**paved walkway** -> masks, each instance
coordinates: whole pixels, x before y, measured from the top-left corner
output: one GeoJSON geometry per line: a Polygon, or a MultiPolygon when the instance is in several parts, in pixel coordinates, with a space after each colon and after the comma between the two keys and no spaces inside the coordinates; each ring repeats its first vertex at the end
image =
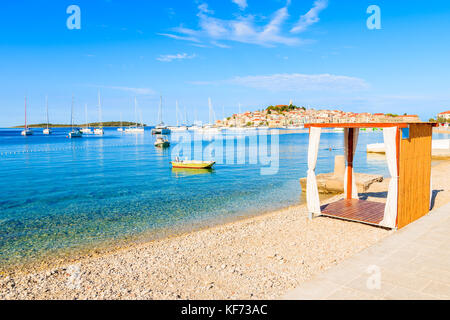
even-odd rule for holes
{"type": "Polygon", "coordinates": [[[440,208],[433,210],[426,216],[398,231],[373,246],[366,249],[340,264],[328,270],[302,285],[285,296],[284,299],[300,300],[309,299],[450,299],[450,203],[440,208]]]}

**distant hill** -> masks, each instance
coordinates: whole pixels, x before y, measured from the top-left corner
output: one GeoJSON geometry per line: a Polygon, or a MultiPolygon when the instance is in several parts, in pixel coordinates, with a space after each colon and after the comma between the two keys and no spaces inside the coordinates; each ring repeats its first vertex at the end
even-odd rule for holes
{"type": "Polygon", "coordinates": [[[296,110],[301,109],[306,110],[305,107],[298,107],[294,105],[290,104],[291,105],[284,105],[270,106],[266,108],[267,112],[270,113],[273,111],[280,113],[288,111],[296,110]]]}
{"type": "MultiPolygon", "coordinates": [[[[121,123],[120,121],[110,121],[108,122],[103,122],[102,125],[104,127],[120,127],[121,125],[124,127],[133,126],[137,124],[134,122],[130,122],[126,121],[121,123]]],[[[33,128],[46,128],[47,124],[45,123],[41,123],[43,124],[34,124],[28,125],[28,127],[33,128]]],[[[49,127],[55,128],[62,127],[71,127],[71,125],[69,124],[49,124],[49,127]]],[[[100,126],[100,123],[89,123],[89,127],[96,127],[100,126]]],[[[85,124],[75,124],[72,126],[77,127],[84,127],[87,125],[85,124]]],[[[21,125],[19,126],[15,126],[12,128],[22,128],[25,126],[21,125]]],[[[148,126],[145,123],[144,126],[148,126]]]]}

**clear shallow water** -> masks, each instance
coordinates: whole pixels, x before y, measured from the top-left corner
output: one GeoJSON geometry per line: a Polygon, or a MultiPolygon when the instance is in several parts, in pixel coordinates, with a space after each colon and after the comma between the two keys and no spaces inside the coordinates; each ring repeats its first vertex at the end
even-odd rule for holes
{"type": "MultiPolygon", "coordinates": [[[[105,137],[87,136],[80,139],[66,139],[67,129],[55,129],[53,136],[44,136],[36,128],[34,136],[22,137],[18,129],[0,129],[0,266],[34,261],[48,255],[56,255],[147,234],[150,239],[208,224],[220,223],[238,217],[252,215],[300,203],[301,191],[298,179],[306,175],[307,163],[308,133],[279,135],[279,171],[272,175],[261,175],[261,164],[217,164],[213,171],[174,171],[170,168],[171,152],[178,144],[174,141],[169,149],[162,151],[153,146],[154,139],[149,130],[143,135],[123,135],[114,129],[105,129],[105,137]]],[[[382,142],[382,133],[361,133],[356,158],[355,167],[358,172],[388,174],[383,157],[367,157],[365,150],[366,143],[382,142]]],[[[333,171],[334,156],[343,153],[342,133],[322,133],[317,169],[318,173],[333,171]],[[331,151],[327,150],[331,146],[335,148],[331,151]]],[[[209,144],[208,137],[202,142],[204,148],[209,144]]],[[[231,135],[227,139],[242,139],[231,135]]],[[[248,140],[245,148],[248,154],[248,140]]]]}

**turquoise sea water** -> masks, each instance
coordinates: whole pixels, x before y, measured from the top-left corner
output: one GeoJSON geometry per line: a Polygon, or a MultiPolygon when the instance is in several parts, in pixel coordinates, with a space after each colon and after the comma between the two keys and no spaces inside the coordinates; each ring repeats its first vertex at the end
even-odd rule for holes
{"type": "MultiPolygon", "coordinates": [[[[146,239],[159,237],[199,227],[297,204],[302,201],[298,179],[306,175],[308,138],[308,133],[278,134],[279,168],[275,174],[261,175],[261,164],[247,164],[218,163],[212,171],[200,171],[172,170],[169,163],[174,151],[182,145],[177,143],[177,135],[171,135],[172,143],[170,148],[161,151],[153,146],[154,138],[148,129],[144,135],[127,135],[108,128],[103,136],[87,136],[80,139],[66,139],[67,129],[54,129],[54,134],[50,136],[41,135],[41,130],[35,129],[35,136],[21,137],[18,129],[0,129],[0,266],[35,261],[49,255],[56,255],[106,243],[113,244],[124,239],[135,238],[145,234],[146,239]]],[[[367,157],[364,146],[368,143],[382,142],[382,133],[361,133],[355,167],[358,172],[388,174],[383,157],[367,157]]],[[[343,152],[342,133],[322,133],[317,173],[333,171],[333,157],[343,152]]],[[[247,137],[245,146],[237,142],[243,137],[230,134],[225,138],[236,143],[235,153],[244,148],[248,155],[253,143],[247,137]]],[[[192,143],[192,147],[201,145],[203,151],[212,145],[210,136],[192,143]]]]}

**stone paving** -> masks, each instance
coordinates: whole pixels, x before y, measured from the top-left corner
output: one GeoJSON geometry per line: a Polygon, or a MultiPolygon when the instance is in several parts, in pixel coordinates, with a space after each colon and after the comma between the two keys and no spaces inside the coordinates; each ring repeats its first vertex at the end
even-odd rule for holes
{"type": "Polygon", "coordinates": [[[450,202],[446,205],[432,211],[426,216],[398,231],[373,246],[362,251],[351,258],[319,275],[287,294],[283,299],[296,300],[313,300],[328,299],[333,300],[356,299],[427,299],[450,299],[450,202]]]}

